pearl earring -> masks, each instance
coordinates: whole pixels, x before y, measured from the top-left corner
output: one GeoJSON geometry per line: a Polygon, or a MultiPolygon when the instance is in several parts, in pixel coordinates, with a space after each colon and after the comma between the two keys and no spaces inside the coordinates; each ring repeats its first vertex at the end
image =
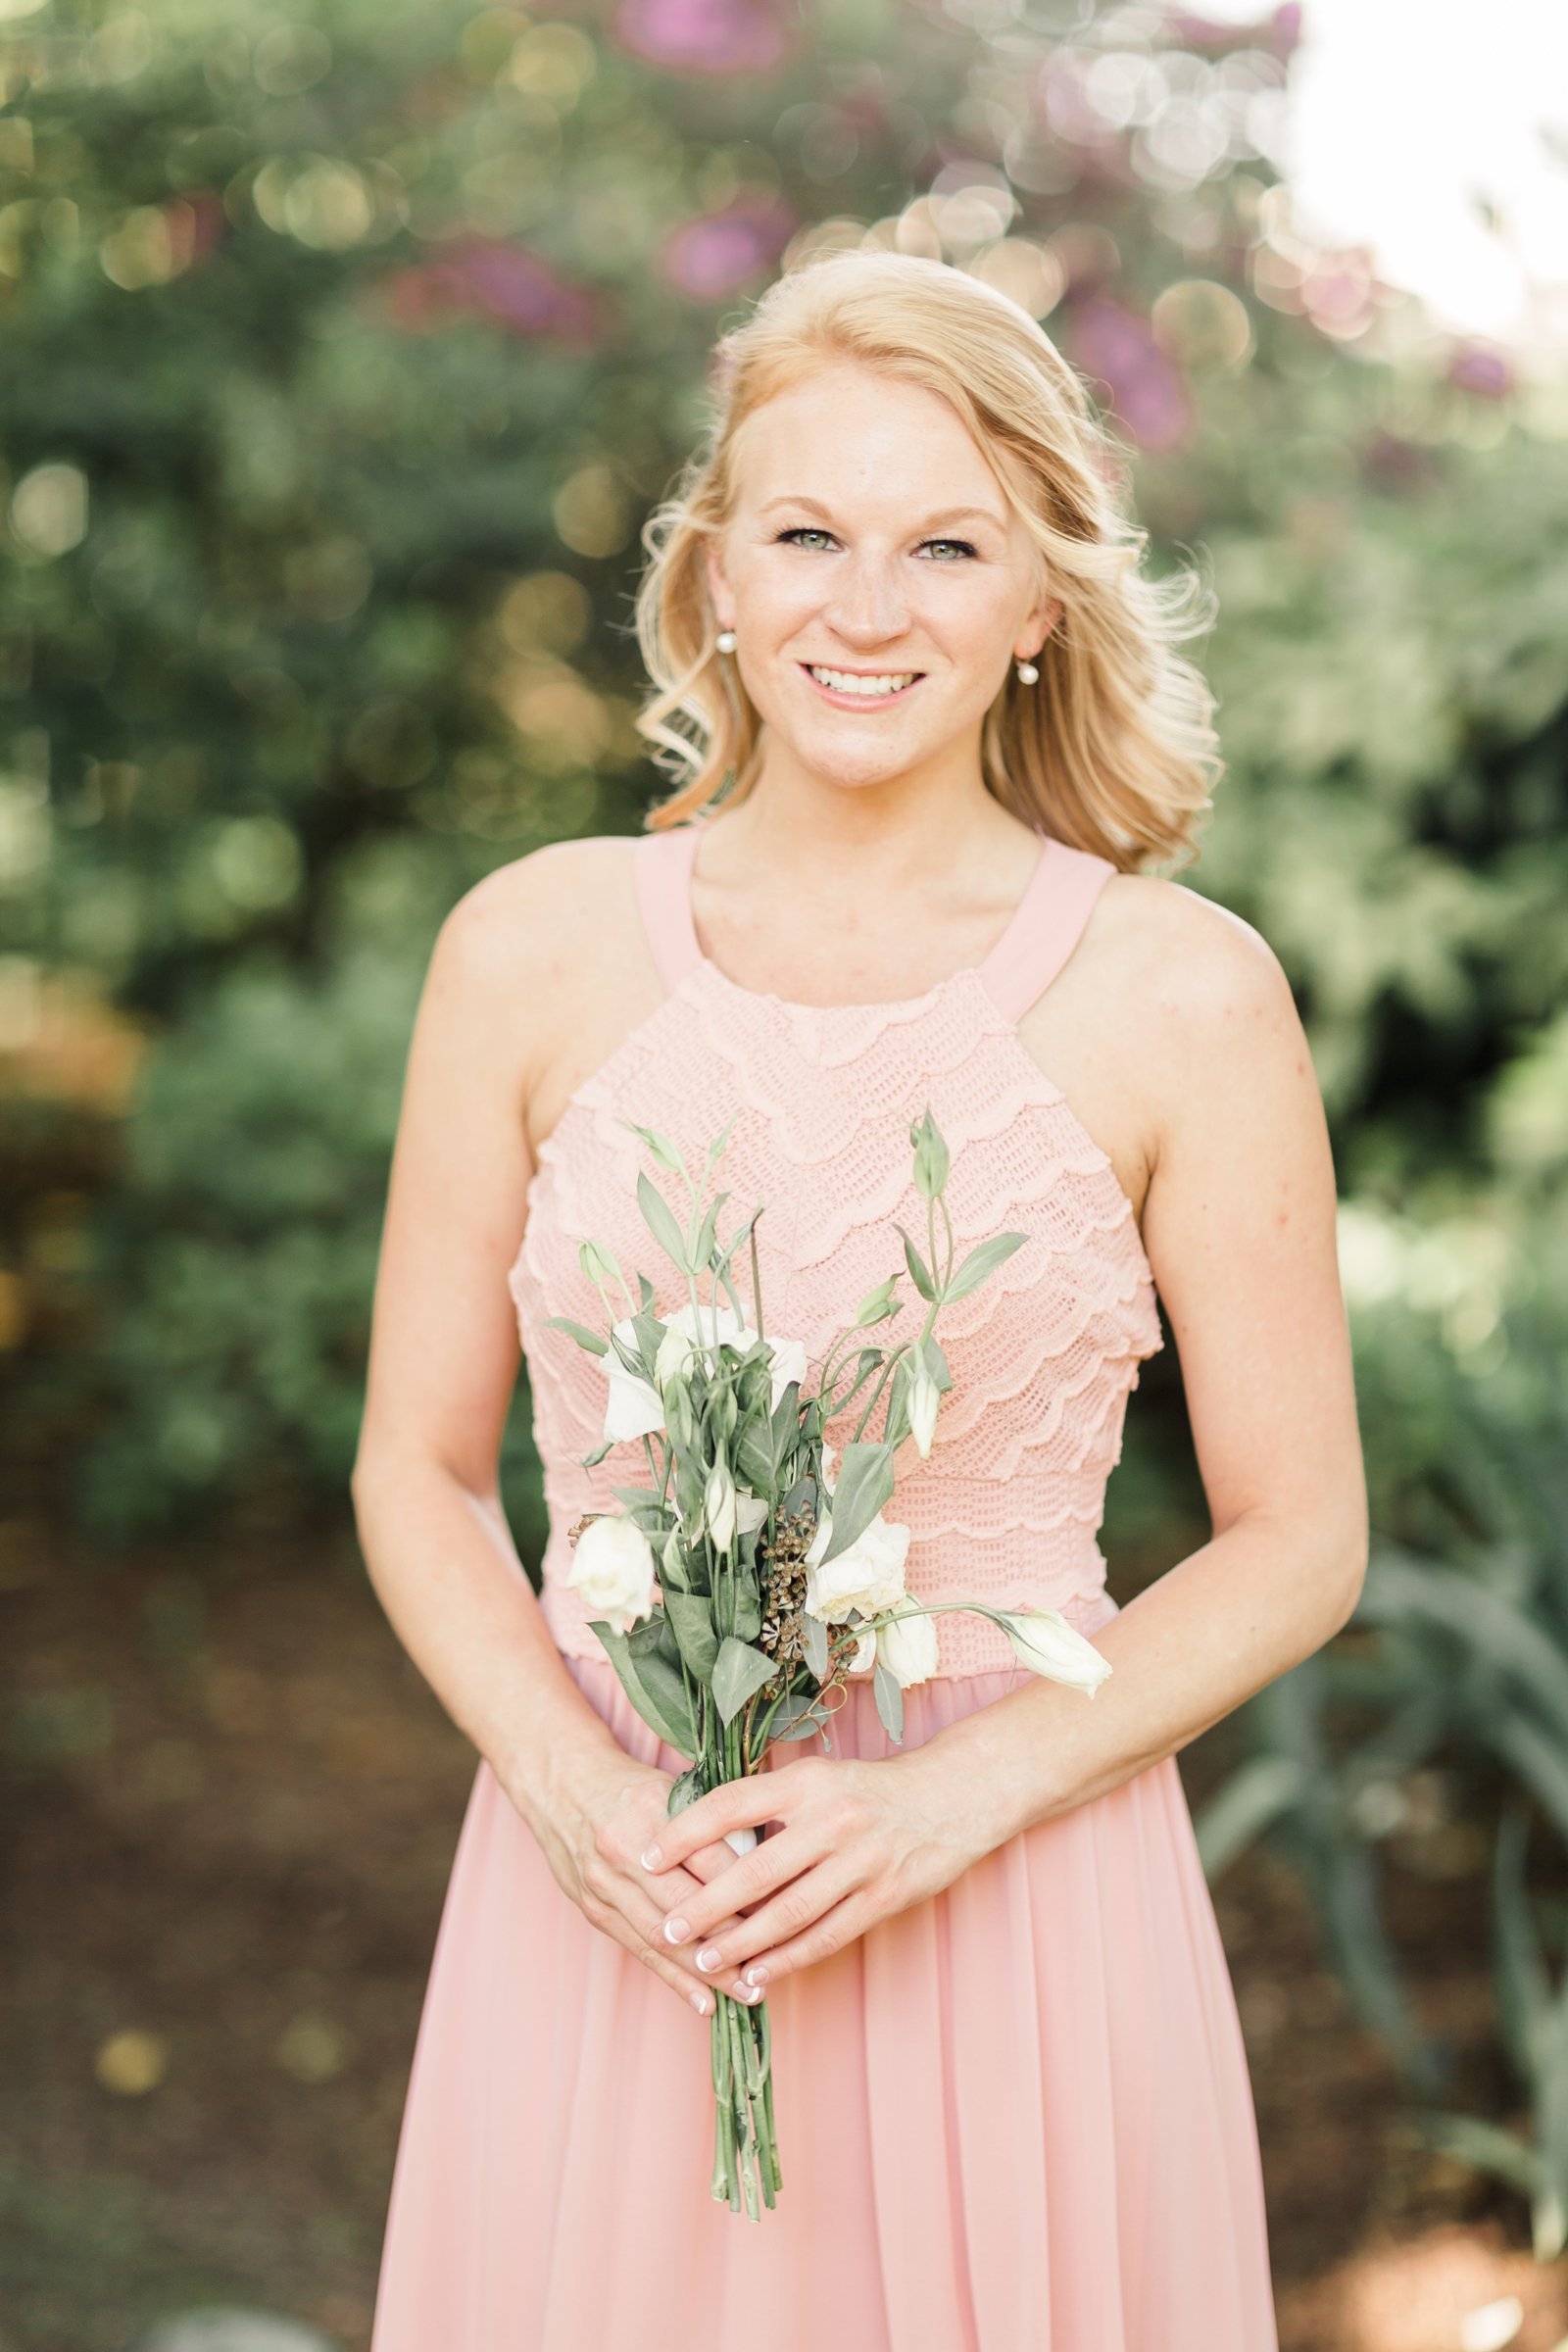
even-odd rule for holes
{"type": "Polygon", "coordinates": [[[1016,666],[1017,678],[1021,684],[1031,685],[1037,682],[1040,674],[1037,665],[1031,661],[1025,660],[1019,662],[1016,666]]]}
{"type": "Polygon", "coordinates": [[[737,640],[734,628],[726,628],[718,631],[715,642],[717,650],[724,654],[731,654],[735,651],[737,640]]]}

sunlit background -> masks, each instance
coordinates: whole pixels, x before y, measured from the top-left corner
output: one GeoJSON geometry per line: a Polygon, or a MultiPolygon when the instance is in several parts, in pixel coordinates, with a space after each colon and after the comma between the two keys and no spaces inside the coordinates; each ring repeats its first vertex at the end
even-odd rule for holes
{"type": "MultiPolygon", "coordinates": [[[[1155,568],[1196,557],[1216,586],[1221,619],[1203,649],[1229,765],[1191,883],[1256,922],[1288,965],[1331,1117],[1377,1543],[1363,1605],[1343,1637],[1183,1755],[1257,2086],[1284,2352],[1559,2352],[1568,2334],[1568,16],[1547,0],[1467,8],[1327,0],[1254,13],[1001,0],[625,0],[554,12],[359,0],[176,0],[150,8],[0,0],[0,1752],[10,1879],[0,1934],[0,2352],[203,2352],[151,2331],[202,2307],[272,2313],[340,2352],[363,2352],[413,2034],[472,1758],[400,1654],[364,1580],[346,1505],[388,1153],[415,997],[441,913],[481,873],[561,834],[632,830],[660,787],[633,723],[641,686],[629,623],[641,526],[692,444],[711,341],[779,271],[863,242],[948,259],[1023,302],[1082,372],[1112,427],[1155,568]]],[[[1122,1600],[1206,1533],[1171,1348],[1139,1390],[1103,1541],[1122,1600]]],[[[505,1495],[524,1558],[537,1561],[543,1522],[524,1380],[507,1437],[505,1495]]]]}

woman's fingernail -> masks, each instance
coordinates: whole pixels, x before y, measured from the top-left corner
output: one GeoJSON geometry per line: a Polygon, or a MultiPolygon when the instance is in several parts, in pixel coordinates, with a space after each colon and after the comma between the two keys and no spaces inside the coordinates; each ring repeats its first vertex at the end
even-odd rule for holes
{"type": "Polygon", "coordinates": [[[762,1991],[760,1985],[741,1982],[736,1988],[738,1996],[749,2004],[753,2004],[762,1999],[762,1991]]]}
{"type": "Polygon", "coordinates": [[[660,1847],[656,1844],[652,1844],[643,1853],[640,1858],[642,1866],[651,1870],[656,1869],[661,1865],[662,1857],[660,1847]]]}
{"type": "Polygon", "coordinates": [[[721,1964],[721,1955],[717,1947],[708,1946],[698,1952],[695,1964],[704,1971],[712,1971],[721,1964]]]}
{"type": "Polygon", "coordinates": [[[709,1999],[706,1993],[700,1989],[694,1989],[691,1997],[694,2006],[700,2014],[707,2015],[709,2011],[709,1999]]]}
{"type": "Polygon", "coordinates": [[[759,1963],[748,1967],[744,1972],[747,1983],[760,1987],[768,1982],[769,1972],[765,1964],[759,1963]]]}
{"type": "Polygon", "coordinates": [[[689,1924],[683,1919],[678,1917],[668,1917],[664,1923],[663,1932],[666,1939],[673,1943],[682,1942],[690,1934],[689,1924]]]}

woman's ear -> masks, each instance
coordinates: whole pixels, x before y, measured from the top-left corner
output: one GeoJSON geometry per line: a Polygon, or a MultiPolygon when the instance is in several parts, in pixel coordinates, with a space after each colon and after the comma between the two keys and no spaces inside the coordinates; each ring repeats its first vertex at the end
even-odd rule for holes
{"type": "Polygon", "coordinates": [[[715,534],[710,533],[704,539],[704,560],[710,594],[719,628],[732,627],[734,619],[732,602],[723,569],[721,545],[715,534]]]}
{"type": "Polygon", "coordinates": [[[1020,645],[1014,649],[1018,659],[1032,660],[1037,657],[1047,639],[1055,629],[1065,609],[1061,599],[1046,596],[1029,616],[1027,632],[1033,641],[1026,646],[1020,645]]]}

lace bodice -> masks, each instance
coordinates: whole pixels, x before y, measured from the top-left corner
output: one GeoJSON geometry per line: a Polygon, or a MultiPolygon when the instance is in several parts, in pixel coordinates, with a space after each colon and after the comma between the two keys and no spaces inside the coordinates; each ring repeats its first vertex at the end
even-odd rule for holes
{"type": "MultiPolygon", "coordinates": [[[[885,1341],[924,1310],[907,1279],[896,1223],[922,1237],[926,1207],[912,1185],[908,1127],[928,1103],[953,1155],[946,1196],[958,1254],[1004,1229],[1031,1237],[975,1293],[941,1311],[936,1328],[954,1376],[926,1460],[906,1440],[886,1516],[911,1528],[906,1584],[921,1599],[981,1598],[1001,1605],[1059,1608],[1087,1632],[1112,1614],[1098,1539],[1109,1472],[1120,1456],[1126,1397],[1161,1338],[1152,1279],[1132,1209],[1107,1159],[1019,1039],[1017,1024],[1065,963],[1112,865],[1042,835],[1042,858],[1015,914],[985,959],[907,1001],[823,1009],[733,984],[702,952],[693,924],[689,881],[702,823],[637,837],[631,850],[639,907],[667,995],[573,1095],[536,1156],[521,1246],[508,1277],[527,1362],[550,1521],[540,1598],[558,1646],[571,1655],[604,1656],[567,1576],[569,1527],[583,1512],[616,1507],[612,1489],[642,1477],[641,1446],[619,1445],[591,1471],[579,1460],[602,1441],[607,1380],[599,1363],[543,1319],[558,1314],[602,1327],[601,1302],[577,1262],[583,1237],[608,1243],[631,1280],[645,1271],[664,1311],[684,1303],[685,1290],[645,1228],[634,1193],[642,1169],[684,1217],[679,1181],[657,1169],[623,1118],[668,1133],[698,1173],[710,1142],[734,1114],[718,1181],[729,1193],[725,1223],[764,1201],[757,1236],[766,1329],[804,1342],[815,1366],[871,1287],[899,1272],[906,1314],[872,1336],[885,1341]]],[[[986,1619],[954,1611],[937,1616],[941,1675],[964,1676],[1013,1664],[1005,1636],[986,1619]]],[[[864,1396],[827,1430],[835,1446],[851,1437],[864,1396]]]]}

